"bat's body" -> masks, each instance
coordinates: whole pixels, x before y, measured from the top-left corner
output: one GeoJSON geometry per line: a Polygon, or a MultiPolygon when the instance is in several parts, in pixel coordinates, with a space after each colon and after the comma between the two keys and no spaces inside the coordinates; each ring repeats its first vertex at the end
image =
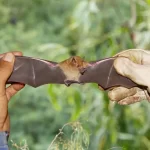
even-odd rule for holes
{"type": "Polygon", "coordinates": [[[128,88],[139,86],[129,79],[118,74],[115,70],[113,66],[113,62],[115,58],[109,58],[93,62],[87,62],[82,59],[78,56],[75,56],[68,59],[59,63],[54,62],[50,61],[32,58],[28,57],[20,56],[16,56],[13,73],[12,74],[9,79],[7,83],[18,82],[30,85],[30,86],[37,87],[46,84],[54,83],[55,84],[64,84],[69,85],[73,83],[96,83],[100,85],[105,90],[115,86],[123,86],[128,88]]]}
{"type": "Polygon", "coordinates": [[[84,72],[84,68],[85,68],[89,66],[89,63],[88,63],[83,60],[78,56],[73,56],[75,57],[72,57],[64,61],[59,63],[59,66],[65,75],[66,78],[65,81],[64,81],[67,86],[68,86],[73,83],[80,83],[80,77],[84,72]]]}

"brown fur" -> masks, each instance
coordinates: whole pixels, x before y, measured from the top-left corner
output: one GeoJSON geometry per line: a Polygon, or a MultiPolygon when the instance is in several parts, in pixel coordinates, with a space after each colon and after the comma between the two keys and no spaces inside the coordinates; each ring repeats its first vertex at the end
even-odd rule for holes
{"type": "Polygon", "coordinates": [[[73,80],[78,81],[79,78],[81,74],[81,70],[85,68],[89,65],[87,61],[86,63],[81,57],[77,56],[74,56],[60,63],[59,64],[60,67],[63,71],[66,76],[66,80],[73,80]]]}

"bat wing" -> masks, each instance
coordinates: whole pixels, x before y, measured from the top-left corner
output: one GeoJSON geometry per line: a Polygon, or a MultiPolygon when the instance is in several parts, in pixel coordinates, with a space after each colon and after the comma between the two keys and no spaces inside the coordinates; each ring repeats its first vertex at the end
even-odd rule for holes
{"type": "Polygon", "coordinates": [[[21,56],[16,56],[14,67],[13,71],[10,77],[7,82],[8,83],[13,83],[17,82],[18,83],[22,83],[27,84],[33,87],[38,87],[38,86],[50,83],[60,84],[64,84],[65,76],[63,72],[57,64],[58,63],[54,62],[38,59],[33,58],[29,57],[21,56]]]}
{"type": "Polygon", "coordinates": [[[139,86],[131,80],[118,74],[115,69],[113,65],[114,59],[115,59],[113,56],[112,58],[108,58],[101,60],[93,62],[90,62],[90,63],[89,67],[86,68],[86,72],[82,75],[81,75],[79,79],[80,83],[97,83],[105,90],[109,89],[110,88],[118,86],[122,86],[127,88],[131,88],[134,87],[139,86]]]}

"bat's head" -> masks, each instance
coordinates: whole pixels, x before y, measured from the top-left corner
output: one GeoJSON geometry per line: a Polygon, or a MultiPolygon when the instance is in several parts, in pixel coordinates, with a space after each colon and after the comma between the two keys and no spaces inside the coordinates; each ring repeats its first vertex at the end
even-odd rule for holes
{"type": "MultiPolygon", "coordinates": [[[[85,73],[87,67],[89,64],[80,57],[78,56],[75,56],[71,57],[68,59],[60,63],[59,62],[59,67],[63,70],[63,74],[64,73],[66,77],[66,81],[72,81],[71,82],[71,84],[73,80],[74,81],[78,82],[79,78],[82,75],[80,74],[84,74],[84,71],[85,73]]],[[[67,82],[65,83],[69,84],[67,82]]]]}
{"type": "Polygon", "coordinates": [[[74,56],[68,59],[70,65],[71,65],[79,69],[80,73],[82,74],[86,71],[86,67],[89,66],[89,63],[85,61],[85,60],[78,56],[74,56]]]}

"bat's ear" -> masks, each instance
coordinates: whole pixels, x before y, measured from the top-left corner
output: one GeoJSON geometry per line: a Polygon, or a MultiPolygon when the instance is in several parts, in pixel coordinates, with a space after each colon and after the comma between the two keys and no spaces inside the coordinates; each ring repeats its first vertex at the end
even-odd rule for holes
{"type": "Polygon", "coordinates": [[[72,57],[71,60],[72,63],[75,64],[77,63],[75,57],[72,57]]]}
{"type": "Polygon", "coordinates": [[[77,67],[78,65],[78,61],[77,63],[76,57],[73,56],[72,58],[71,56],[70,63],[77,67]]]}

